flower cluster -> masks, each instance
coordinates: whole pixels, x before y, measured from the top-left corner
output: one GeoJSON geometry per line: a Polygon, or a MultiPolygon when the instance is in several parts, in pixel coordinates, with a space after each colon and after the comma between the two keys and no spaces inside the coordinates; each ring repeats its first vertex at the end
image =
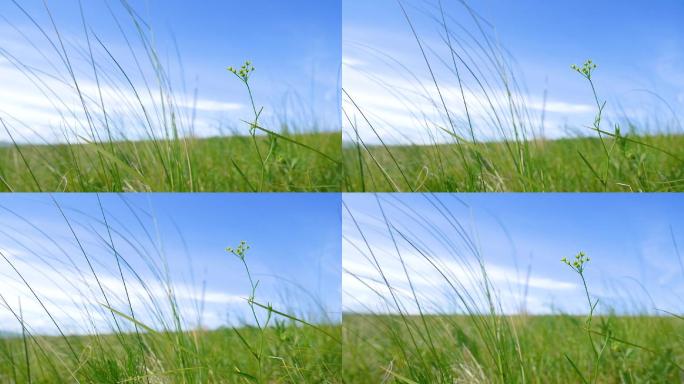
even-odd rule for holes
{"type": "Polygon", "coordinates": [[[565,257],[561,259],[562,262],[569,266],[578,273],[582,274],[584,269],[584,264],[591,260],[584,252],[580,251],[575,257],[574,260],[569,260],[565,257]]]}
{"type": "Polygon", "coordinates": [[[591,79],[591,75],[593,70],[597,69],[597,65],[591,61],[591,58],[584,63],[582,67],[579,67],[579,66],[575,64],[571,65],[571,69],[572,69],[579,73],[583,76],[588,79],[591,79]]]}
{"type": "Polygon", "coordinates": [[[227,251],[233,254],[239,258],[239,259],[244,261],[245,256],[247,251],[250,247],[245,241],[241,241],[237,247],[238,248],[227,247],[226,250],[227,251]]]}
{"type": "Polygon", "coordinates": [[[227,68],[228,71],[234,74],[243,81],[246,82],[248,81],[251,71],[252,73],[255,69],[253,65],[252,65],[250,61],[246,61],[239,69],[237,69],[231,66],[227,68]]]}

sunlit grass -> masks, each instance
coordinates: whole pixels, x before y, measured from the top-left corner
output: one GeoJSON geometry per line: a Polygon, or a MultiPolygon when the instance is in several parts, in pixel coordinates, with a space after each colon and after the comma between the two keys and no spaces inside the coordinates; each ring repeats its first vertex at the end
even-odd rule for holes
{"type": "MultiPolygon", "coordinates": [[[[363,315],[349,314],[344,316],[343,325],[344,342],[343,375],[350,383],[381,382],[383,378],[396,383],[579,383],[583,382],[565,356],[570,356],[582,373],[588,377],[595,368],[595,354],[584,333],[584,317],[567,315],[523,316],[504,316],[497,320],[510,325],[515,335],[515,345],[511,345],[503,358],[511,362],[504,374],[497,367],[498,362],[489,355],[493,346],[480,337],[473,318],[469,316],[448,315],[402,318],[398,316],[363,315]],[[422,337],[417,346],[411,345],[410,327],[414,337],[422,337]],[[428,329],[433,344],[427,338],[428,329]]],[[[681,368],[676,365],[684,360],[684,350],[679,336],[684,330],[684,320],[668,317],[636,316],[616,316],[596,316],[597,323],[610,326],[612,337],[630,342],[624,343],[613,341],[607,346],[595,379],[598,383],[619,382],[629,383],[650,382],[659,383],[678,382],[681,377],[681,368]]]]}
{"type": "Polygon", "coordinates": [[[207,324],[208,304],[214,305],[210,315],[215,316],[216,302],[204,295],[223,296],[223,291],[207,291],[207,282],[192,273],[199,268],[191,252],[184,260],[170,260],[168,253],[172,252],[165,243],[168,233],[156,233],[155,219],[145,210],[126,203],[132,220],[124,222],[100,202],[100,215],[84,216],[76,209],[62,206],[54,201],[64,220],[63,229],[72,235],[65,239],[55,233],[55,228],[42,228],[41,224],[3,207],[3,211],[24,221],[31,228],[20,234],[1,229],[0,260],[3,278],[23,292],[0,291],[0,310],[7,321],[0,324],[0,383],[21,383],[86,382],[91,383],[341,383],[341,326],[312,293],[293,290],[277,276],[268,276],[269,282],[275,281],[281,304],[264,301],[257,287],[267,278],[249,273],[249,256],[238,261],[227,253],[224,260],[206,267],[224,270],[226,280],[238,278],[245,272],[250,276],[251,287],[244,287],[251,293],[225,309],[225,314],[207,324]],[[30,261],[7,250],[11,245],[30,255],[30,261]],[[32,307],[32,316],[25,316],[26,307],[32,307]],[[244,319],[243,312],[252,314],[244,319]]]}
{"type": "MultiPolygon", "coordinates": [[[[83,3],[79,2],[80,17],[75,25],[62,25],[53,16],[53,5],[46,3],[30,11],[20,2],[12,1],[18,20],[2,20],[18,37],[9,48],[0,44],[0,61],[26,84],[27,95],[37,97],[42,109],[34,112],[46,120],[37,127],[16,111],[4,109],[0,115],[0,133],[4,140],[0,149],[0,191],[112,191],[250,191],[261,192],[284,191],[340,191],[341,134],[338,127],[320,126],[316,115],[296,120],[277,117],[279,113],[290,116],[297,115],[297,111],[265,111],[269,119],[262,118],[263,107],[257,107],[261,95],[252,94],[247,75],[256,69],[251,65],[241,79],[249,92],[250,110],[228,122],[224,116],[203,116],[197,89],[188,89],[180,49],[175,47],[177,60],[169,61],[168,53],[159,48],[155,33],[127,0],[107,3],[110,26],[119,32],[118,39],[103,40],[96,29],[85,16],[83,3]]],[[[231,103],[211,102],[212,108],[222,111],[231,103]]]]}
{"type": "Polygon", "coordinates": [[[29,145],[0,147],[0,191],[167,191],[172,192],[195,191],[338,191],[340,183],[339,166],[318,154],[302,148],[300,144],[310,145],[339,158],[341,141],[340,133],[327,133],[293,134],[283,133],[284,137],[301,144],[294,143],[279,137],[251,136],[238,136],[195,139],[190,138],[173,141],[160,140],[156,142],[144,141],[116,142],[104,149],[98,144],[29,145]],[[271,157],[263,169],[255,148],[255,143],[262,152],[272,151],[271,157]],[[163,148],[161,157],[156,154],[158,148],[163,148]],[[177,151],[183,155],[177,158],[177,151]]]}
{"type": "Polygon", "coordinates": [[[350,191],[377,191],[381,192],[408,191],[573,191],[581,192],[586,191],[684,191],[684,167],[678,158],[684,158],[684,135],[661,135],[657,136],[633,136],[637,142],[660,148],[656,150],[634,142],[626,142],[614,152],[610,160],[605,182],[592,171],[588,164],[604,164],[603,144],[613,145],[616,140],[609,138],[601,139],[588,137],[524,142],[528,152],[521,163],[511,160],[508,144],[497,142],[487,142],[472,144],[468,159],[478,166],[467,168],[463,162],[456,160],[460,155],[455,144],[442,144],[427,146],[405,145],[392,146],[388,149],[381,146],[368,146],[360,152],[353,146],[348,145],[344,148],[345,190],[350,191]],[[525,172],[520,172],[519,164],[524,165],[525,172]],[[390,150],[396,164],[389,155],[390,150]]]}
{"type": "Polygon", "coordinates": [[[482,253],[480,241],[514,243],[515,239],[478,238],[470,207],[456,196],[444,194],[422,194],[428,205],[417,207],[395,194],[382,194],[375,199],[379,212],[373,221],[368,220],[367,213],[347,209],[344,220],[349,222],[352,229],[345,233],[345,242],[353,252],[358,252],[345,269],[344,287],[355,286],[354,290],[345,293],[346,312],[343,316],[343,377],[351,383],[381,382],[404,383],[603,383],[678,382],[684,373],[684,340],[679,336],[684,329],[684,319],[678,314],[660,310],[654,304],[633,302],[633,292],[620,290],[597,293],[584,277],[593,261],[602,256],[579,253],[574,257],[557,255],[557,267],[575,281],[579,295],[552,295],[552,301],[541,304],[544,312],[528,311],[528,294],[532,264],[528,266],[527,277],[511,275],[493,277],[490,255],[482,253]],[[468,219],[463,218],[449,201],[468,211],[468,219]],[[575,314],[567,313],[564,308],[581,308],[575,314]],[[611,303],[606,302],[598,297],[610,297],[611,303]]]}
{"type": "MultiPolygon", "coordinates": [[[[139,337],[133,334],[105,334],[94,336],[69,336],[65,338],[50,336],[31,335],[24,341],[20,336],[0,338],[0,377],[4,382],[21,383],[82,382],[113,383],[127,382],[136,383],[234,383],[255,382],[238,373],[235,368],[239,367],[246,372],[256,371],[254,360],[243,347],[243,341],[256,342],[263,334],[251,328],[238,329],[242,338],[238,337],[233,328],[214,330],[197,330],[182,334],[174,333],[143,334],[139,337]],[[66,345],[66,339],[76,353],[75,357],[66,345]],[[28,361],[25,356],[24,343],[27,343],[28,361]],[[180,339],[186,340],[186,345],[177,344],[180,339]]],[[[265,330],[263,336],[267,340],[266,349],[269,355],[262,366],[263,383],[340,382],[340,346],[325,335],[285,322],[265,330]]],[[[340,326],[324,326],[329,332],[340,333],[340,326]]]]}
{"type": "Polygon", "coordinates": [[[572,121],[570,126],[552,126],[545,122],[547,95],[535,97],[527,91],[514,54],[503,47],[494,27],[467,2],[450,3],[441,1],[413,2],[400,0],[388,12],[395,12],[405,20],[405,27],[412,39],[398,57],[371,43],[361,44],[363,53],[377,64],[377,68],[367,65],[351,70],[376,87],[384,99],[378,108],[363,103],[367,98],[363,90],[345,86],[343,108],[345,128],[344,166],[346,191],[447,192],[472,191],[678,191],[684,190],[684,140],[679,119],[666,100],[658,99],[668,110],[665,116],[655,110],[649,118],[661,123],[655,124],[638,123],[616,104],[610,106],[602,97],[601,67],[590,60],[566,69],[577,73],[577,82],[584,81],[590,94],[584,105],[594,107],[594,117],[583,121],[572,121]],[[550,128],[564,135],[565,139],[551,140],[547,134],[550,128]],[[393,112],[405,120],[400,124],[393,112]],[[392,106],[386,111],[382,109],[384,104],[392,106]],[[417,60],[417,66],[405,57],[417,60]]]}

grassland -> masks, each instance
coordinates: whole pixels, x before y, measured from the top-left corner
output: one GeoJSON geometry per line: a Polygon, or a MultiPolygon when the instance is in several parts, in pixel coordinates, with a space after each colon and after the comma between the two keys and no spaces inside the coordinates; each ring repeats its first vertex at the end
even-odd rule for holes
{"type": "MultiPolygon", "coordinates": [[[[194,302],[182,304],[183,296],[177,296],[177,287],[169,276],[143,281],[136,271],[130,271],[134,278],[127,280],[121,275],[122,288],[106,290],[101,282],[106,276],[94,272],[91,282],[79,281],[74,284],[81,289],[101,292],[102,297],[90,301],[85,293],[75,299],[84,301],[82,313],[71,313],[71,322],[59,321],[54,313],[59,310],[46,291],[34,287],[41,282],[26,277],[6,253],[0,250],[1,259],[10,266],[33,295],[32,302],[44,310],[41,318],[25,319],[21,304],[10,304],[7,297],[13,292],[0,292],[0,308],[10,312],[16,323],[1,325],[21,331],[4,333],[0,338],[0,383],[52,383],[56,382],[115,383],[341,383],[341,324],[317,315],[316,322],[299,313],[280,311],[271,304],[261,304],[257,290],[260,280],[253,280],[247,262],[241,258],[252,287],[251,294],[242,304],[249,307],[250,319],[238,318],[239,324],[205,329],[202,320],[203,301],[200,297],[194,302]],[[35,322],[50,324],[55,331],[49,336],[33,330],[35,322]],[[70,334],[65,327],[79,326],[79,316],[88,333],[70,334]],[[133,291],[137,283],[144,287],[143,302],[132,303],[137,299],[133,291]]],[[[64,286],[70,285],[69,281],[61,281],[64,286]]],[[[128,265],[123,256],[121,263],[128,265]]],[[[155,270],[164,266],[154,265],[155,270]]],[[[292,302],[301,301],[298,296],[292,302]]]]}
{"type": "MultiPolygon", "coordinates": [[[[265,348],[267,356],[260,368],[244,343],[258,343],[263,333],[255,328],[229,328],[214,330],[200,330],[182,333],[170,332],[165,333],[107,334],[92,336],[69,336],[65,338],[44,336],[11,337],[0,339],[0,383],[45,383],[68,382],[97,383],[231,383],[259,382],[264,383],[340,383],[341,345],[323,333],[307,328],[303,328],[290,322],[281,322],[265,331],[265,348]]],[[[340,334],[340,326],[323,326],[329,333],[340,334]]]]}
{"type": "MultiPolygon", "coordinates": [[[[248,60],[238,70],[226,65],[225,77],[239,83],[242,90],[230,99],[249,97],[241,106],[245,113],[229,117],[209,113],[197,107],[199,90],[188,90],[181,53],[176,46],[177,62],[168,62],[168,53],[158,47],[152,28],[126,0],[120,0],[108,6],[111,21],[120,33],[103,41],[89,25],[81,4],[72,12],[80,12],[80,24],[63,26],[56,21],[48,4],[29,10],[19,2],[13,1],[17,20],[3,20],[17,34],[11,45],[0,47],[0,60],[26,88],[21,88],[22,96],[35,99],[41,106],[28,111],[4,110],[0,116],[0,191],[67,191],[90,192],[102,191],[217,192],[245,191],[264,192],[297,191],[340,191],[341,132],[334,126],[323,126],[313,111],[305,116],[293,107],[283,111],[265,110],[251,84],[255,68],[248,60]],[[33,113],[45,118],[28,121],[33,113]],[[26,23],[25,30],[16,28],[15,23],[26,23]],[[299,116],[301,122],[282,116],[299,116]],[[18,46],[31,47],[22,51],[18,46]]],[[[225,112],[224,102],[218,102],[210,108],[225,112]]]]}
{"type": "MultiPolygon", "coordinates": [[[[368,198],[374,209],[355,194],[350,199],[344,220],[351,223],[344,235],[350,250],[345,259],[343,334],[343,376],[351,383],[585,383],[664,383],[681,382],[684,372],[684,321],[676,294],[670,311],[662,310],[639,279],[633,279],[643,291],[622,286],[596,285],[622,273],[610,268],[598,280],[591,257],[580,251],[573,257],[555,259],[559,271],[567,272],[575,292],[556,295],[549,292],[565,282],[556,280],[543,289],[543,298],[532,299],[532,263],[528,266],[527,277],[519,272],[515,251],[511,251],[515,267],[505,272],[498,259],[494,260],[481,244],[497,244],[492,248],[515,249],[516,235],[506,227],[507,220],[496,218],[494,226],[501,229],[502,237],[494,236],[491,227],[477,228],[478,211],[465,196],[426,193],[422,194],[379,194],[368,198]],[[650,301],[638,299],[644,292],[650,301]],[[538,306],[530,311],[532,301],[538,306]]],[[[549,239],[558,239],[554,234],[566,232],[550,222],[549,239]]],[[[672,248],[677,259],[681,260],[673,231],[672,248]]],[[[582,226],[586,224],[562,217],[568,226],[582,226]]],[[[541,230],[538,236],[543,240],[548,233],[541,230]]],[[[568,241],[583,241],[569,235],[568,241]]],[[[547,250],[542,257],[554,257],[547,250]]],[[[520,202],[510,198],[512,206],[520,202]]],[[[595,207],[587,197],[587,206],[595,207]]]]}
{"type": "Polygon", "coordinates": [[[416,2],[396,1],[398,7],[386,10],[404,18],[406,30],[413,39],[401,52],[386,51],[385,47],[368,42],[360,44],[358,55],[373,63],[350,68],[352,81],[343,87],[343,111],[345,126],[344,170],[346,191],[447,192],[474,191],[679,191],[683,190],[684,148],[682,125],[675,109],[662,97],[652,93],[656,101],[649,116],[637,118],[620,106],[621,101],[608,103],[601,92],[608,87],[601,79],[601,69],[590,59],[579,65],[568,64],[568,70],[585,88],[586,115],[579,120],[547,123],[547,95],[529,94],[513,52],[503,47],[495,27],[473,9],[467,1],[449,4],[439,1],[416,2]],[[564,139],[553,140],[546,134],[551,130],[564,139]],[[383,98],[379,104],[371,99],[383,98]]]}
{"type": "Polygon", "coordinates": [[[636,191],[659,192],[684,190],[684,135],[654,135],[650,136],[627,136],[620,139],[590,137],[518,142],[489,142],[429,145],[377,146],[348,145],[343,149],[346,191],[372,191],[389,192],[434,191],[457,192],[484,191],[556,192],[609,191],[636,191]],[[612,149],[608,157],[604,151],[604,143],[612,149]]]}
{"type": "Polygon", "coordinates": [[[81,191],[100,192],[139,191],[144,192],[261,191],[340,191],[340,173],[337,161],[340,157],[341,134],[333,132],[329,133],[289,134],[217,137],[200,139],[184,138],[160,140],[105,142],[86,144],[34,145],[7,146],[0,149],[0,191],[81,191]]]}
{"type": "MultiPolygon", "coordinates": [[[[144,219],[154,216],[144,209],[130,205],[131,220],[119,220],[122,208],[110,213],[98,196],[100,216],[77,215],[80,211],[61,206],[54,200],[65,221],[63,227],[73,236],[65,240],[54,225],[22,216],[0,204],[2,211],[28,225],[19,235],[11,228],[0,228],[0,273],[3,278],[0,296],[0,383],[261,383],[341,383],[341,321],[330,318],[332,312],[339,314],[339,309],[324,306],[315,295],[287,285],[287,277],[259,274],[250,270],[249,244],[241,242],[236,249],[217,250],[227,258],[207,267],[225,269],[225,279],[243,279],[250,281],[243,294],[230,295],[228,289],[212,289],[203,277],[193,274],[199,263],[188,253],[186,266],[172,273],[170,265],[184,263],[183,259],[170,259],[164,245],[167,232],[151,237],[157,227],[144,219]],[[265,299],[260,288],[274,280],[279,297],[265,299]]],[[[182,245],[184,233],[178,232],[182,245]]]]}
{"type": "MultiPolygon", "coordinates": [[[[585,318],[566,315],[488,317],[478,318],[465,315],[415,316],[346,315],[344,319],[344,356],[343,376],[351,383],[377,383],[381,382],[416,383],[582,383],[568,356],[587,377],[595,368],[595,354],[584,331],[585,318]],[[489,335],[489,341],[482,333],[482,324],[498,324],[505,325],[509,332],[489,335]]],[[[591,382],[606,383],[672,383],[681,381],[684,358],[684,340],[680,337],[684,331],[684,320],[672,317],[626,316],[605,316],[593,318],[604,332],[610,331],[612,339],[605,347],[598,372],[591,382]]]]}

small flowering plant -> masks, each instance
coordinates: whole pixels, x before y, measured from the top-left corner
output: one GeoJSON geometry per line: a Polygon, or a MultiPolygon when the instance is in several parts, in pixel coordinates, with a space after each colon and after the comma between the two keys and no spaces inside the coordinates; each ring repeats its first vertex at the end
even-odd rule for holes
{"type": "Polygon", "coordinates": [[[597,133],[607,160],[605,164],[605,171],[603,175],[600,175],[597,169],[583,157],[580,152],[580,155],[585,163],[606,188],[608,182],[607,177],[609,169],[612,152],[614,145],[609,149],[604,139],[604,135],[610,136],[615,138],[617,143],[620,144],[621,134],[618,126],[616,125],[614,133],[609,132],[602,129],[601,124],[603,119],[603,115],[606,104],[606,100],[600,101],[592,77],[593,72],[596,70],[597,66],[591,59],[587,59],[581,67],[575,64],[571,65],[571,69],[578,73],[587,80],[590,85],[593,94],[597,109],[593,124],[590,128],[597,133]]]}
{"type": "Polygon", "coordinates": [[[237,328],[233,328],[248,349],[255,358],[257,362],[257,371],[253,374],[249,374],[235,367],[235,372],[241,375],[255,379],[259,383],[264,382],[263,378],[264,374],[263,362],[265,358],[265,349],[264,351],[265,339],[264,329],[269,325],[272,313],[271,309],[268,311],[266,319],[263,323],[256,312],[257,307],[264,307],[255,301],[255,297],[259,281],[253,279],[248,265],[245,259],[250,246],[245,241],[241,241],[237,247],[227,247],[226,251],[234,255],[240,260],[244,267],[250,284],[251,290],[250,296],[246,299],[254,320],[256,326],[258,330],[259,340],[257,344],[251,344],[242,336],[237,328]]]}
{"type": "MultiPolygon", "coordinates": [[[[257,289],[259,285],[259,280],[254,280],[246,260],[247,252],[250,248],[246,241],[242,241],[235,247],[226,247],[227,252],[237,257],[243,265],[250,284],[251,290],[250,296],[246,300],[251,311],[258,334],[258,341],[250,343],[237,327],[233,327],[233,330],[257,362],[257,368],[256,372],[249,373],[236,366],[233,371],[239,375],[252,381],[259,383],[266,383],[267,374],[265,364],[266,359],[276,358],[268,355],[266,340],[267,335],[265,330],[269,325],[275,314],[317,330],[341,343],[336,337],[325,330],[315,325],[304,320],[281,311],[274,309],[270,303],[264,304],[259,303],[255,298],[257,289]],[[265,319],[257,315],[257,309],[266,310],[266,315],[265,319]]],[[[276,321],[276,326],[280,325],[276,321]]]]}
{"type": "Polygon", "coordinates": [[[235,68],[230,66],[226,69],[233,74],[243,83],[247,90],[254,117],[251,122],[244,121],[249,124],[249,132],[252,139],[255,150],[258,156],[261,167],[261,178],[259,186],[259,191],[261,190],[263,185],[266,171],[266,163],[275,146],[275,140],[270,133],[269,135],[270,143],[270,149],[268,154],[265,158],[262,154],[256,139],[256,130],[265,131],[265,129],[260,126],[259,119],[263,111],[263,106],[257,107],[249,80],[252,73],[254,72],[255,68],[248,59],[240,68],[235,68]]]}
{"type": "Polygon", "coordinates": [[[591,299],[585,277],[584,275],[586,263],[587,263],[591,260],[582,250],[575,255],[574,259],[569,260],[564,257],[560,261],[568,266],[575,272],[579,275],[583,284],[590,311],[587,320],[587,324],[590,325],[593,314],[596,307],[598,303],[598,298],[594,303],[591,299]]]}
{"type": "Polygon", "coordinates": [[[258,121],[261,114],[263,110],[263,107],[257,108],[254,99],[251,87],[249,81],[251,75],[256,69],[248,59],[240,68],[235,68],[230,65],[227,69],[228,71],[236,76],[245,86],[248,92],[249,97],[252,108],[255,116],[253,122],[250,123],[250,133],[254,135],[254,131],[258,126],[258,121]]]}
{"type": "MultiPolygon", "coordinates": [[[[253,305],[257,289],[259,284],[259,280],[253,280],[250,270],[245,259],[247,252],[251,247],[245,241],[241,241],[236,248],[231,247],[227,247],[226,251],[236,256],[242,263],[244,267],[251,286],[251,293],[247,301],[250,306],[254,312],[253,305]]],[[[254,313],[255,319],[256,322],[260,327],[258,318],[256,317],[256,313],[254,313]]]]}
{"type": "MultiPolygon", "coordinates": [[[[592,301],[584,274],[586,265],[591,260],[582,250],[575,255],[574,259],[569,260],[564,257],[560,260],[580,276],[584,288],[589,310],[588,316],[585,320],[585,330],[587,334],[590,347],[594,355],[593,370],[589,372],[589,377],[585,378],[584,374],[579,369],[573,360],[566,353],[565,356],[580,377],[584,383],[596,383],[598,380],[600,363],[605,350],[611,339],[611,333],[609,328],[603,333],[596,332],[592,328],[592,324],[596,308],[598,304],[599,300],[592,301]],[[597,345],[594,339],[594,334],[602,335],[603,339],[601,343],[597,345]]],[[[590,70],[587,75],[590,76],[590,70]]]]}

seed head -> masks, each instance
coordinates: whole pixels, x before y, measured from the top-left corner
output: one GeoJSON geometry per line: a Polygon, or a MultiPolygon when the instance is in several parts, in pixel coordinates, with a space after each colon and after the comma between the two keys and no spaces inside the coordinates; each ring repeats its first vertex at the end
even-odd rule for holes
{"type": "Polygon", "coordinates": [[[585,263],[591,260],[583,251],[581,251],[575,255],[574,260],[571,261],[564,257],[560,261],[567,265],[571,268],[578,273],[582,274],[584,270],[585,263]]]}
{"type": "Polygon", "coordinates": [[[590,80],[591,78],[592,72],[597,68],[597,64],[593,63],[591,59],[585,61],[585,62],[581,67],[575,64],[571,64],[571,69],[577,72],[583,76],[584,77],[590,80]]]}
{"type": "Polygon", "coordinates": [[[251,71],[252,73],[255,69],[249,60],[248,59],[239,69],[237,69],[231,66],[227,68],[227,70],[235,75],[243,81],[248,82],[251,71]]]}
{"type": "Polygon", "coordinates": [[[247,249],[248,251],[250,247],[245,241],[241,241],[237,247],[235,248],[231,247],[227,247],[226,250],[227,252],[231,253],[236,256],[241,260],[244,260],[246,255],[247,249]]]}

